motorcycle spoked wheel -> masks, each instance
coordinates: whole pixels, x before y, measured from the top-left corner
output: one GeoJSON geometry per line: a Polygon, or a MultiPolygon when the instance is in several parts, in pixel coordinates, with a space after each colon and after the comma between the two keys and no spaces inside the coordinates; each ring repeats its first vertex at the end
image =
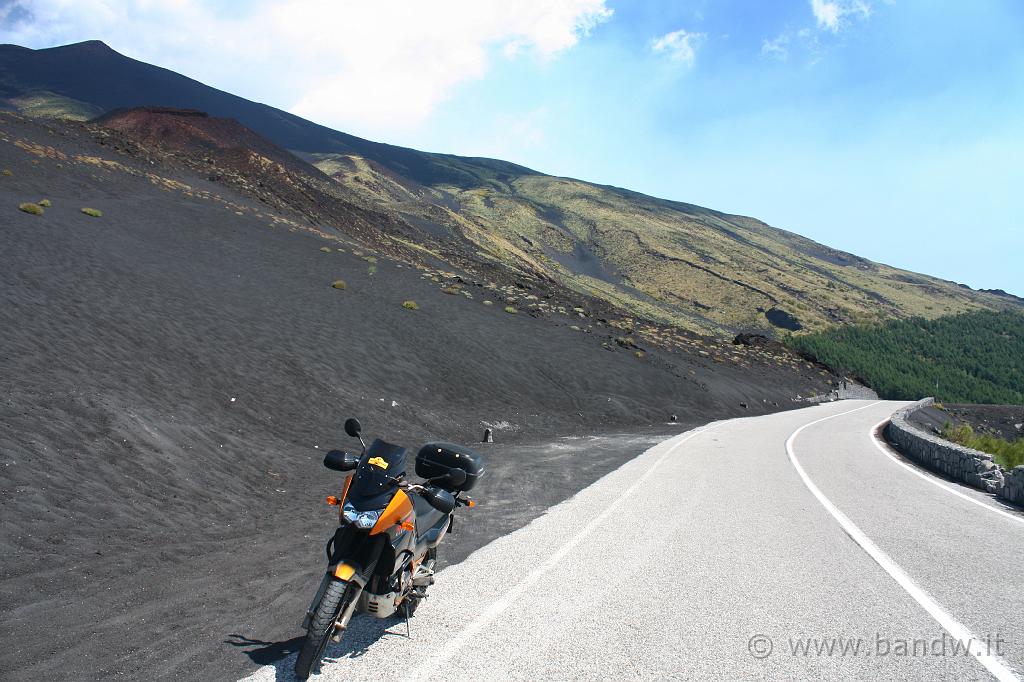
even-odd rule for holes
{"type": "Polygon", "coordinates": [[[307,635],[295,663],[294,671],[299,680],[307,679],[315,667],[319,667],[324,652],[333,632],[335,623],[345,603],[344,599],[347,593],[348,583],[340,580],[332,580],[328,586],[314,614],[307,631],[307,635]]]}

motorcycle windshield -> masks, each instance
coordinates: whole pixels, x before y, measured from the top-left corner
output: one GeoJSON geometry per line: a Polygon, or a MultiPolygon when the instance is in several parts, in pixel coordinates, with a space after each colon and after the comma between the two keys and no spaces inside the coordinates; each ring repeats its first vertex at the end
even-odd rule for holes
{"type": "Polygon", "coordinates": [[[405,472],[407,453],[405,448],[376,439],[369,447],[361,459],[353,482],[346,499],[358,510],[363,511],[377,510],[386,507],[397,489],[388,477],[396,478],[405,472]]]}

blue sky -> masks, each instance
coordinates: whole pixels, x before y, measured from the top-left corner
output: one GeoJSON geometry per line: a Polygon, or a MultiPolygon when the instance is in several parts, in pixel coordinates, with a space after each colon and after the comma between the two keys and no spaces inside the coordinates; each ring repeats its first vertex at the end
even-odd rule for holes
{"type": "Polygon", "coordinates": [[[357,3],[322,0],[219,2],[126,0],[115,7],[107,0],[0,0],[0,40],[39,47],[98,37],[125,54],[181,71],[205,82],[365,137],[429,150],[503,158],[549,173],[571,176],[746,215],[878,261],[986,288],[1002,288],[1024,297],[1024,209],[1018,199],[1024,183],[1024,3],[1014,0],[967,3],[870,0],[708,1],[522,0],[516,3],[471,0],[357,3]]]}

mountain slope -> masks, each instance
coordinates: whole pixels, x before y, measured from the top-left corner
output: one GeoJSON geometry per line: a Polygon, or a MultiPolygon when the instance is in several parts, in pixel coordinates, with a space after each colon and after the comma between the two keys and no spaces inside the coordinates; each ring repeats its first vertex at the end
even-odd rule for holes
{"type": "Polygon", "coordinates": [[[46,49],[34,50],[14,45],[0,45],[0,102],[7,100],[8,106],[21,109],[12,99],[36,94],[53,96],[55,114],[61,103],[68,107],[67,113],[79,119],[114,109],[157,105],[185,109],[197,109],[219,117],[231,117],[283,147],[300,151],[348,153],[383,162],[419,182],[439,182],[470,186],[478,180],[483,167],[496,174],[519,174],[530,170],[506,162],[486,160],[464,166],[458,157],[432,154],[366,140],[321,126],[286,112],[221,91],[171,71],[126,57],[98,40],[46,49]]]}
{"type": "Polygon", "coordinates": [[[103,44],[95,41],[42,50],[0,45],[0,104],[30,113],[86,118],[98,111],[146,105],[200,109],[216,117],[230,117],[317,167],[344,189],[344,199],[387,222],[381,228],[412,248],[419,246],[445,260],[506,267],[512,272],[552,280],[580,294],[602,300],[626,315],[703,332],[800,330],[913,316],[934,317],[980,309],[1021,308],[1021,299],[973,290],[955,283],[882,265],[830,248],[756,220],[577,180],[549,176],[503,161],[429,153],[364,140],[323,127],[277,109],[225,93],[172,72],[124,57],[103,44]]]}
{"type": "Polygon", "coordinates": [[[497,442],[484,445],[489,473],[473,491],[481,502],[444,542],[442,561],[455,562],[486,542],[526,523],[640,451],[633,440],[553,439],[656,424],[654,434],[729,416],[752,415],[805,404],[801,398],[830,391],[835,377],[776,346],[746,346],[689,336],[683,348],[656,346],[570,307],[556,287],[528,289],[463,278],[351,244],[349,217],[319,231],[300,209],[378,216],[319,192],[314,168],[256,173],[232,145],[249,134],[230,121],[138,111],[108,119],[113,128],[0,113],[0,544],[0,613],[0,679],[18,679],[131,679],[235,680],[294,646],[300,618],[323,571],[323,544],[337,523],[322,495],[336,494],[342,478],[321,467],[324,448],[352,446],[339,425],[350,414],[362,418],[367,434],[415,448],[427,440],[474,442],[491,426],[497,442]],[[188,134],[167,147],[129,140],[166,130],[188,134]],[[18,211],[19,203],[46,199],[48,204],[39,216],[18,211]],[[498,296],[515,296],[522,314],[506,314],[498,296]],[[524,314],[533,303],[567,310],[549,315],[524,314]],[[80,207],[98,208],[102,217],[83,215],[80,207]],[[291,194],[291,181],[310,195],[291,194]],[[54,628],[55,603],[63,625],[54,628]]]}

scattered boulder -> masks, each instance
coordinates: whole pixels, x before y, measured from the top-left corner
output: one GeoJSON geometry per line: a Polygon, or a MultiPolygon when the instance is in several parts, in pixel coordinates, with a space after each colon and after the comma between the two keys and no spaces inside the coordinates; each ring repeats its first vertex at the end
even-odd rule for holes
{"type": "Polygon", "coordinates": [[[740,333],[734,338],[733,343],[735,345],[741,345],[755,347],[767,347],[772,341],[762,334],[740,333]]]}
{"type": "Polygon", "coordinates": [[[800,322],[797,317],[786,311],[779,308],[772,308],[764,312],[766,318],[773,326],[792,331],[798,331],[804,327],[800,322]]]}

